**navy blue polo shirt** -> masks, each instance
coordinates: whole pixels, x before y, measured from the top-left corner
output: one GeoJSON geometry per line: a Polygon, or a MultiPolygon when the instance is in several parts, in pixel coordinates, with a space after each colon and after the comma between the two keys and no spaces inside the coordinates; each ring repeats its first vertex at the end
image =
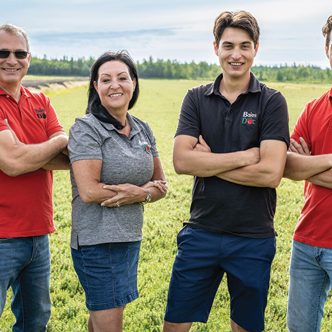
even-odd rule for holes
{"type": "MultiPolygon", "coordinates": [[[[219,88],[222,77],[222,73],[214,83],[194,88],[189,90],[183,101],[179,122],[176,135],[188,135],[198,138],[201,134],[214,153],[225,153],[246,150],[253,147],[259,147],[262,140],[280,140],[289,145],[288,113],[286,101],[281,93],[261,83],[251,74],[248,91],[240,95],[233,104],[220,94],[219,88]]],[[[190,217],[188,224],[218,232],[232,233],[236,235],[256,238],[271,237],[275,235],[273,221],[276,205],[276,190],[272,188],[244,186],[214,177],[195,177],[194,181],[190,217]]]]}

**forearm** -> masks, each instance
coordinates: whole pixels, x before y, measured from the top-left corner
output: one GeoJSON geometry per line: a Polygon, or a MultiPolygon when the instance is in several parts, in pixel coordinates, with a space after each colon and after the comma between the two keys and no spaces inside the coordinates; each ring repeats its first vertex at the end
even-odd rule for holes
{"type": "Polygon", "coordinates": [[[332,189],[332,169],[329,169],[329,170],[313,176],[306,180],[316,185],[327,188],[332,189]]]}
{"type": "Polygon", "coordinates": [[[297,153],[291,152],[287,152],[287,159],[283,177],[298,181],[301,180],[305,180],[328,170],[332,167],[332,154],[318,155],[313,156],[311,155],[302,155],[297,153]]]}
{"type": "Polygon", "coordinates": [[[192,150],[193,151],[187,151],[184,153],[175,154],[173,160],[175,171],[179,174],[184,174],[202,177],[207,177],[214,176],[218,174],[251,164],[253,161],[251,157],[247,151],[240,151],[228,153],[217,153],[196,151],[192,150]]]}
{"type": "Polygon", "coordinates": [[[287,146],[283,141],[273,140],[265,140],[261,142],[260,149],[260,153],[261,157],[258,163],[240,168],[238,169],[218,174],[218,177],[225,180],[247,186],[276,188],[279,184],[282,177],[285,165],[287,146]]]}
{"type": "Polygon", "coordinates": [[[276,170],[271,167],[267,167],[261,163],[256,164],[240,168],[230,171],[218,174],[217,176],[222,179],[231,182],[238,184],[247,186],[260,187],[265,187],[276,188],[279,184],[282,177],[282,171],[277,172],[276,170]]]}
{"type": "Polygon", "coordinates": [[[67,137],[64,135],[59,135],[42,143],[36,144],[26,144],[19,142],[13,146],[11,152],[7,155],[7,159],[4,163],[2,168],[4,172],[11,176],[15,176],[23,174],[34,171],[41,168],[56,156],[61,151],[66,147],[67,143],[67,137]]]}
{"type": "Polygon", "coordinates": [[[42,168],[46,170],[66,170],[70,169],[70,162],[68,157],[69,156],[61,152],[47,163],[42,168]]]}

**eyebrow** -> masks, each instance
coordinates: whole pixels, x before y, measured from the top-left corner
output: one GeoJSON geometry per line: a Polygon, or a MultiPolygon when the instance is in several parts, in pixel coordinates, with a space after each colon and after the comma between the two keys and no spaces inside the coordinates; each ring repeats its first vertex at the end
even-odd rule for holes
{"type": "MultiPolygon", "coordinates": [[[[101,73],[100,76],[107,76],[111,77],[113,75],[106,73],[101,73]]],[[[116,75],[118,76],[122,74],[130,75],[125,71],[121,72],[116,75]]]]}
{"type": "MultiPolygon", "coordinates": [[[[222,45],[234,45],[235,43],[229,41],[226,41],[222,42],[222,45]]],[[[240,45],[247,45],[253,43],[250,41],[243,41],[245,42],[241,42],[240,45]]]]}

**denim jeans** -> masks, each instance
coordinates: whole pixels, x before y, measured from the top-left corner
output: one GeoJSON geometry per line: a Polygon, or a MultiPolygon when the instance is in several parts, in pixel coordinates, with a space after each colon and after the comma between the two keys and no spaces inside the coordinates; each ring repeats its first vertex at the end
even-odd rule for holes
{"type": "Polygon", "coordinates": [[[328,293],[331,287],[332,273],[332,249],[317,247],[293,241],[292,254],[290,268],[290,277],[289,294],[287,316],[287,320],[289,331],[294,332],[319,332],[324,310],[324,305],[326,301],[328,293]]]}
{"type": "Polygon", "coordinates": [[[49,291],[50,269],[50,258],[48,234],[41,236],[21,238],[0,239],[0,317],[4,309],[7,289],[11,287],[13,291],[13,298],[11,306],[13,312],[16,318],[16,321],[13,327],[13,332],[42,332],[46,331],[46,327],[50,316],[51,308],[49,291]]]}

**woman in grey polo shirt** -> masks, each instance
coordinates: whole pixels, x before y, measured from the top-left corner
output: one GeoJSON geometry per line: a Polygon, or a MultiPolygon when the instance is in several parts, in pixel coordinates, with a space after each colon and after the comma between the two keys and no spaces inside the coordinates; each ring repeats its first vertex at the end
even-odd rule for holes
{"type": "Polygon", "coordinates": [[[159,200],[165,196],[167,189],[164,175],[156,147],[155,139],[149,126],[145,123],[128,113],[138,99],[139,87],[137,71],[133,62],[127,52],[106,52],[98,58],[92,67],[88,95],[88,107],[86,116],[77,119],[70,130],[69,153],[72,167],[71,174],[73,196],[72,207],[72,229],[71,240],[72,256],[76,272],[85,291],[87,308],[90,310],[89,331],[122,331],[123,312],[125,305],[138,297],[137,284],[137,268],[143,221],[143,204],[159,200]]]}

